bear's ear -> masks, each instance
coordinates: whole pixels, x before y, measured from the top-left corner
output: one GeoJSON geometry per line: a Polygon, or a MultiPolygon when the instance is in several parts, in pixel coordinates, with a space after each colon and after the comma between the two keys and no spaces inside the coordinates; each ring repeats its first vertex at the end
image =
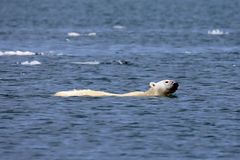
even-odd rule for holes
{"type": "Polygon", "coordinates": [[[153,88],[157,85],[153,82],[150,82],[149,85],[152,89],[153,88]]]}

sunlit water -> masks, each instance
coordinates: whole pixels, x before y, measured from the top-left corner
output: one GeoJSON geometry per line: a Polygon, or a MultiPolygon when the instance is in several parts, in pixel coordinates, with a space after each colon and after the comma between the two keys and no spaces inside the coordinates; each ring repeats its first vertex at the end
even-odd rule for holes
{"type": "Polygon", "coordinates": [[[62,159],[66,160],[81,159],[91,160],[96,159],[106,160],[131,159],[238,159],[240,155],[240,98],[239,94],[240,66],[240,28],[239,13],[240,4],[238,0],[228,1],[219,0],[201,1],[186,0],[180,1],[146,0],[134,1],[110,1],[104,0],[100,2],[96,0],[84,1],[55,1],[18,1],[0,1],[0,143],[0,151],[1,159],[62,159]],[[76,89],[92,89],[120,93],[138,90],[147,90],[149,82],[172,78],[179,82],[180,86],[174,97],[107,97],[101,98],[79,97],[62,98],[51,96],[58,91],[76,89]]]}

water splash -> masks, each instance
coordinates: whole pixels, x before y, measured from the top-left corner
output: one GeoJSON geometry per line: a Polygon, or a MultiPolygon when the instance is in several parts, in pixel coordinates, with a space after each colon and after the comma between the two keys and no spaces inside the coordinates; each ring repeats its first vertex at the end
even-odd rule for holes
{"type": "Polygon", "coordinates": [[[117,25],[113,26],[113,29],[120,29],[118,30],[126,29],[126,27],[121,25],[117,25]]]}
{"type": "Polygon", "coordinates": [[[94,32],[91,32],[86,35],[91,36],[96,36],[98,34],[94,32]]]}
{"type": "Polygon", "coordinates": [[[30,65],[28,66],[36,65],[40,65],[41,63],[41,62],[34,60],[32,61],[26,61],[19,63],[22,65],[30,65]]]}
{"type": "Polygon", "coordinates": [[[75,62],[71,62],[72,64],[85,65],[97,65],[102,64],[117,65],[129,65],[133,64],[128,61],[124,60],[120,60],[106,61],[101,62],[99,61],[93,60],[95,61],[85,61],[75,62]]]}
{"type": "MultiPolygon", "coordinates": [[[[92,37],[97,35],[97,33],[96,32],[82,33],[74,32],[70,32],[66,35],[68,35],[68,37],[75,37],[84,36],[88,36],[92,37]]],[[[66,38],[66,40],[67,40],[67,39],[66,38]]],[[[68,38],[68,40],[69,40],[69,39],[68,38]]]]}
{"type": "Polygon", "coordinates": [[[73,64],[86,65],[99,65],[101,63],[98,61],[87,61],[85,62],[72,62],[73,64]]]}
{"type": "Polygon", "coordinates": [[[0,56],[27,56],[38,55],[42,55],[45,53],[38,53],[27,51],[0,51],[0,56]]]}
{"type": "Polygon", "coordinates": [[[212,30],[208,30],[208,34],[211,35],[221,35],[230,34],[228,32],[224,32],[223,30],[218,29],[214,29],[212,30]]]}
{"type": "Polygon", "coordinates": [[[74,32],[69,32],[67,35],[70,37],[76,37],[80,36],[80,33],[74,32]]]}

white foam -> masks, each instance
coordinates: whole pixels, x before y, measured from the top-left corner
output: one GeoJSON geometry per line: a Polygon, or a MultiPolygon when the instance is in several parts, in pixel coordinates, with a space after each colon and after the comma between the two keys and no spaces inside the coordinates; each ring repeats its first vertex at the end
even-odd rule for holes
{"type": "Polygon", "coordinates": [[[127,27],[119,25],[116,25],[112,27],[115,29],[125,29],[127,27]]]}
{"type": "Polygon", "coordinates": [[[69,32],[68,35],[70,37],[76,37],[80,36],[80,33],[74,32],[69,32]]]}
{"type": "Polygon", "coordinates": [[[0,51],[0,56],[25,56],[38,55],[36,53],[28,51],[0,51]]]}
{"type": "Polygon", "coordinates": [[[101,63],[98,61],[87,61],[85,62],[71,62],[74,64],[87,65],[99,65],[101,63]]]}
{"type": "Polygon", "coordinates": [[[32,61],[27,61],[21,62],[21,65],[31,65],[29,66],[36,65],[40,65],[41,63],[41,62],[34,60],[32,61]]]}
{"type": "Polygon", "coordinates": [[[208,34],[211,35],[219,35],[230,34],[227,32],[225,32],[221,30],[217,29],[212,29],[214,30],[208,30],[208,34]]]}
{"type": "Polygon", "coordinates": [[[94,32],[91,32],[86,35],[91,36],[96,36],[98,34],[94,32]]]}
{"type": "MultiPolygon", "coordinates": [[[[83,33],[81,34],[77,32],[69,32],[67,35],[70,37],[77,37],[82,35],[83,36],[95,36],[98,34],[95,32],[83,33]]],[[[66,39],[67,41],[70,39],[66,39]]]]}

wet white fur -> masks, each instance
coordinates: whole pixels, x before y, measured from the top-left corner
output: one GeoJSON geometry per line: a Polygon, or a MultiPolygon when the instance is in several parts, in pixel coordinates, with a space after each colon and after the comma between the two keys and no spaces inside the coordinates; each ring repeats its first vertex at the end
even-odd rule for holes
{"type": "Polygon", "coordinates": [[[150,82],[149,84],[150,88],[148,90],[144,92],[140,91],[136,91],[122,94],[112,93],[101,91],[90,90],[90,89],[77,90],[63,91],[55,93],[54,96],[68,97],[73,96],[89,96],[93,97],[110,96],[126,97],[129,96],[169,96],[177,90],[173,89],[173,84],[176,82],[172,80],[163,80],[156,83],[154,82],[150,82]]]}

